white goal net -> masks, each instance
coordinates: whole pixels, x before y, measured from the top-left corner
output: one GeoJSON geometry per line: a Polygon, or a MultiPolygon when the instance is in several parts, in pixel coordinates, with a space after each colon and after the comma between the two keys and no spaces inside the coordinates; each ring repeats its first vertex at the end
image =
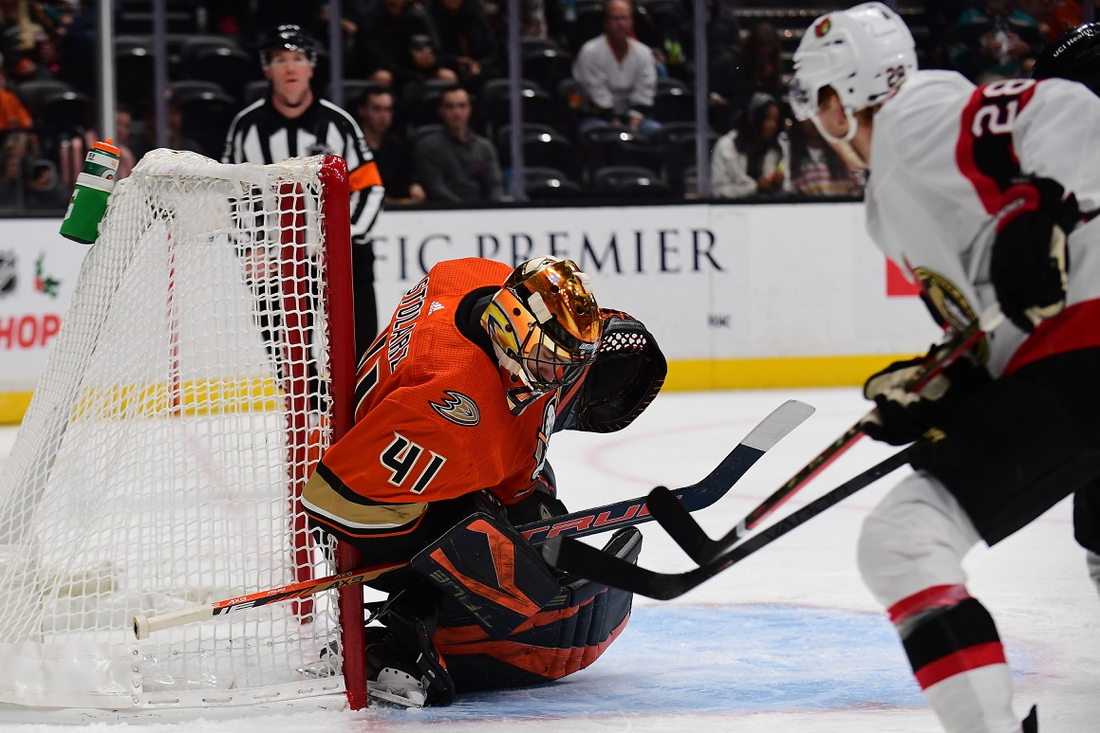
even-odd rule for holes
{"type": "Polygon", "coordinates": [[[308,535],[297,495],[320,452],[331,442],[330,322],[327,293],[322,158],[298,159],[274,166],[226,166],[194,154],[154,150],[115,188],[98,240],[88,252],[69,311],[0,480],[0,709],[87,708],[136,711],[250,705],[343,694],[336,595],[269,606],[161,632],[138,643],[130,625],[135,613],[150,616],[330,574],[332,551],[308,535]]]}

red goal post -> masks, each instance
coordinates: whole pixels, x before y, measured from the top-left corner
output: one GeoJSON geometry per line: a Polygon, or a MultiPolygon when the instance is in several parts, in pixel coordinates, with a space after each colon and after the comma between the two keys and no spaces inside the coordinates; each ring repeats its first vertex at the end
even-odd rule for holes
{"type": "MultiPolygon", "coordinates": [[[[332,407],[333,442],[340,440],[354,425],[354,403],[356,372],[354,336],[354,298],[353,294],[348,176],[346,165],[342,158],[331,156],[326,158],[321,170],[321,178],[325,192],[323,225],[328,243],[326,253],[329,258],[330,338],[333,345],[331,364],[334,399],[332,407]]],[[[351,709],[362,709],[368,705],[363,593],[362,586],[348,586],[338,590],[344,653],[343,657],[346,692],[351,709]]],[[[344,573],[360,566],[361,558],[359,550],[344,542],[337,542],[337,572],[344,573]]]]}

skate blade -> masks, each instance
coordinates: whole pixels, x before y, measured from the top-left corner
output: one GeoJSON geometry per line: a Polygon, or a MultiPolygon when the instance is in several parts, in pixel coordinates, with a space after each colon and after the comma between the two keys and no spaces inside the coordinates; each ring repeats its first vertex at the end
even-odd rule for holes
{"type": "Polygon", "coordinates": [[[413,697],[407,697],[400,693],[382,689],[368,689],[369,696],[390,705],[403,708],[422,708],[426,702],[426,698],[421,694],[412,691],[413,697]]]}

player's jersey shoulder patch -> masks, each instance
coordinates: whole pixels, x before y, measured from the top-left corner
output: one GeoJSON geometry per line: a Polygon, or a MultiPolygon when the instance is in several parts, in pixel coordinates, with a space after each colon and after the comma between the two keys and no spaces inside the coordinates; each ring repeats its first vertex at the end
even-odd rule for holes
{"type": "Polygon", "coordinates": [[[444,390],[444,396],[442,403],[430,402],[431,407],[444,418],[460,426],[471,427],[478,425],[480,421],[480,412],[474,400],[464,394],[450,390],[444,390]]]}
{"type": "MultiPolygon", "coordinates": [[[[957,286],[947,277],[929,268],[917,267],[911,270],[922,286],[922,298],[932,311],[934,317],[941,326],[949,326],[962,333],[979,319],[976,310],[957,286]]],[[[975,355],[980,363],[985,363],[989,355],[987,338],[983,338],[977,345],[975,355]]]]}

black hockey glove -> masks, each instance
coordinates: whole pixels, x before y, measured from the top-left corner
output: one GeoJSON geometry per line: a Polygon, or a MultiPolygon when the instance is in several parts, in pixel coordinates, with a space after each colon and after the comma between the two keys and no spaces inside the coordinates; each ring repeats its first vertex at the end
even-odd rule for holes
{"type": "Polygon", "coordinates": [[[521,501],[506,508],[508,519],[513,526],[519,526],[531,522],[548,520],[568,513],[564,503],[556,497],[556,478],[550,463],[546,462],[531,492],[521,501]]]}
{"type": "Polygon", "coordinates": [[[859,425],[869,437],[893,445],[903,445],[919,439],[972,395],[993,381],[985,367],[976,364],[967,356],[960,358],[928,383],[918,392],[907,392],[903,386],[913,378],[930,357],[931,352],[928,356],[894,363],[869,378],[864,386],[864,396],[875,401],[878,410],[863,420],[859,425]]]}
{"type": "Polygon", "coordinates": [[[667,373],[667,362],[656,340],[643,323],[624,312],[601,308],[603,334],[596,355],[583,378],[572,388],[560,396],[554,432],[568,429],[598,432],[611,432],[623,429],[639,416],[659,393],[667,373]]]}
{"type": "Polygon", "coordinates": [[[991,277],[1003,312],[1012,322],[1029,333],[1041,320],[1057,315],[1064,308],[1068,266],[1066,238],[1081,216],[1073,193],[1064,198],[1063,186],[1050,179],[1034,178],[1026,182],[1013,185],[1007,192],[1009,199],[998,214],[997,231],[993,246],[991,265],[991,277]]]}

